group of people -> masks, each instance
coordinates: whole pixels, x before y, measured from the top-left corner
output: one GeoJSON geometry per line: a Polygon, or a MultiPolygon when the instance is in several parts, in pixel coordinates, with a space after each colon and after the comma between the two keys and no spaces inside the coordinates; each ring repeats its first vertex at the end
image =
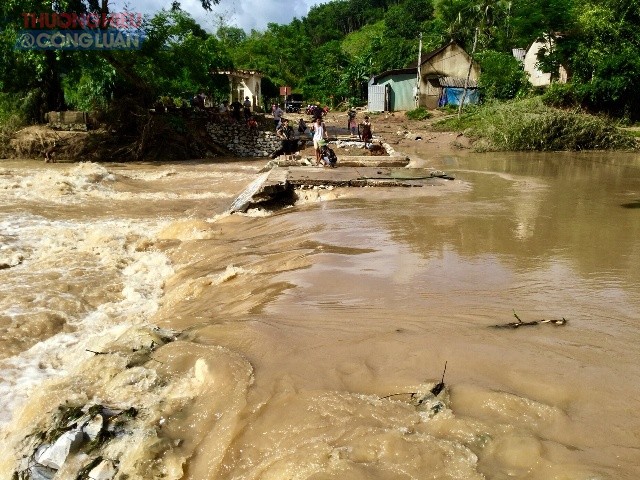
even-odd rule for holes
{"type": "MultiPolygon", "coordinates": [[[[281,154],[291,158],[300,150],[300,142],[298,137],[305,137],[308,129],[313,142],[315,154],[315,165],[320,166],[336,167],[337,157],[335,153],[328,145],[328,132],[323,118],[325,113],[319,108],[314,111],[312,124],[309,128],[303,117],[300,118],[297,126],[298,136],[295,135],[294,129],[288,119],[284,118],[284,112],[279,104],[272,104],[272,114],[277,137],[282,140],[282,147],[272,154],[272,159],[281,154]]],[[[365,114],[363,122],[357,122],[355,110],[349,110],[348,115],[348,121],[347,128],[350,133],[351,137],[357,137],[364,142],[365,148],[369,148],[372,142],[373,128],[369,116],[365,114]]]]}
{"type": "Polygon", "coordinates": [[[251,112],[252,104],[251,99],[247,96],[242,104],[237,99],[230,104],[227,100],[223,101],[218,108],[218,112],[223,115],[228,115],[236,122],[241,122],[244,115],[244,120],[250,128],[257,128],[257,123],[251,112]]]}
{"type": "MultiPolygon", "coordinates": [[[[328,145],[328,133],[325,125],[321,117],[317,117],[313,123],[310,130],[316,156],[315,165],[321,165],[329,167],[335,167],[337,162],[337,157],[335,153],[328,145]]],[[[289,120],[280,116],[278,122],[276,129],[276,135],[282,140],[282,147],[272,154],[273,159],[279,155],[283,155],[292,159],[295,154],[300,150],[300,140],[296,136],[293,128],[290,124],[289,120]]],[[[303,118],[300,118],[297,128],[300,137],[304,136],[309,128],[303,118]]],[[[273,112],[277,112],[277,108],[273,112]]],[[[274,115],[274,122],[276,121],[274,115]]]]}
{"type": "Polygon", "coordinates": [[[328,134],[326,126],[321,116],[316,116],[312,128],[312,136],[316,160],[315,165],[317,166],[322,165],[326,167],[335,167],[337,163],[337,157],[332,149],[328,145],[328,134]]]}

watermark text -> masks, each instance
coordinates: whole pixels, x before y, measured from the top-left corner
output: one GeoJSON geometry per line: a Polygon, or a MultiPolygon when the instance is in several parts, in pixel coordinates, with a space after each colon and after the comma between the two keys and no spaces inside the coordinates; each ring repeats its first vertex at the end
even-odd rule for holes
{"type": "Polygon", "coordinates": [[[140,49],[144,39],[142,31],[132,31],[113,29],[105,30],[23,30],[19,32],[15,46],[15,50],[136,50],[140,49]]]}
{"type": "Polygon", "coordinates": [[[22,13],[23,25],[24,29],[104,29],[108,28],[129,29],[140,29],[143,25],[143,18],[142,14],[134,12],[117,12],[108,14],[92,13],[66,13],[47,12],[43,13],[22,13]]]}

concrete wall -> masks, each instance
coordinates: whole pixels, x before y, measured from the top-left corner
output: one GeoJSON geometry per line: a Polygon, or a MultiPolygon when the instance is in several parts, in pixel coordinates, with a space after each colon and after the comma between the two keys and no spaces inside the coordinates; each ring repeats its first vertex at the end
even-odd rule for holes
{"type": "Polygon", "coordinates": [[[275,132],[250,129],[243,123],[215,122],[210,122],[206,124],[207,132],[217,144],[227,148],[235,155],[241,157],[267,157],[273,152],[281,147],[282,141],[276,137],[275,132]]]}
{"type": "Polygon", "coordinates": [[[46,113],[45,118],[51,128],[59,130],[71,130],[88,131],[88,113],[81,111],[52,111],[46,113]]]}

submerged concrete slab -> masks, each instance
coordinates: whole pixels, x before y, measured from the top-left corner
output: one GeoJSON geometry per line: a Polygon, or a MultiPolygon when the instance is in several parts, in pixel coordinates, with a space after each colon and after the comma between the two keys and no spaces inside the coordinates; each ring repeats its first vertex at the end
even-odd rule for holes
{"type": "Polygon", "coordinates": [[[308,187],[362,187],[366,186],[379,187],[419,187],[438,184],[454,178],[443,172],[412,168],[379,166],[347,167],[343,166],[335,168],[308,166],[289,166],[285,168],[275,167],[268,171],[261,174],[233,203],[230,212],[244,212],[255,205],[292,196],[293,190],[308,187]]]}
{"type": "Polygon", "coordinates": [[[403,156],[341,156],[338,160],[339,166],[344,167],[406,167],[410,162],[409,157],[403,156]]]}
{"type": "Polygon", "coordinates": [[[421,186],[429,184],[434,184],[446,177],[442,176],[442,172],[433,172],[422,169],[397,168],[381,166],[365,167],[339,167],[335,168],[319,167],[288,167],[287,181],[295,187],[323,185],[330,186],[421,186]]]}

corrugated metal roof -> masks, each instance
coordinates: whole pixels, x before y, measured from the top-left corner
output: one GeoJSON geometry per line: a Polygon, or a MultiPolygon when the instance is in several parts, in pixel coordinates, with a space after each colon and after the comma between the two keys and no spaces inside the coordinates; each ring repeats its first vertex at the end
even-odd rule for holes
{"type": "Polygon", "coordinates": [[[411,74],[415,75],[417,72],[417,68],[407,68],[403,69],[399,69],[389,70],[381,73],[372,77],[373,83],[380,81],[379,80],[388,76],[403,74],[411,74]]]}
{"type": "Polygon", "coordinates": [[[513,48],[512,51],[513,56],[520,62],[524,62],[524,59],[526,54],[526,50],[521,48],[513,48]]]}
{"type": "MultiPolygon", "coordinates": [[[[439,77],[438,79],[441,87],[447,87],[464,88],[465,84],[466,78],[458,77],[439,77]]],[[[476,80],[470,78],[467,85],[467,88],[477,88],[478,86],[476,80]]]]}

